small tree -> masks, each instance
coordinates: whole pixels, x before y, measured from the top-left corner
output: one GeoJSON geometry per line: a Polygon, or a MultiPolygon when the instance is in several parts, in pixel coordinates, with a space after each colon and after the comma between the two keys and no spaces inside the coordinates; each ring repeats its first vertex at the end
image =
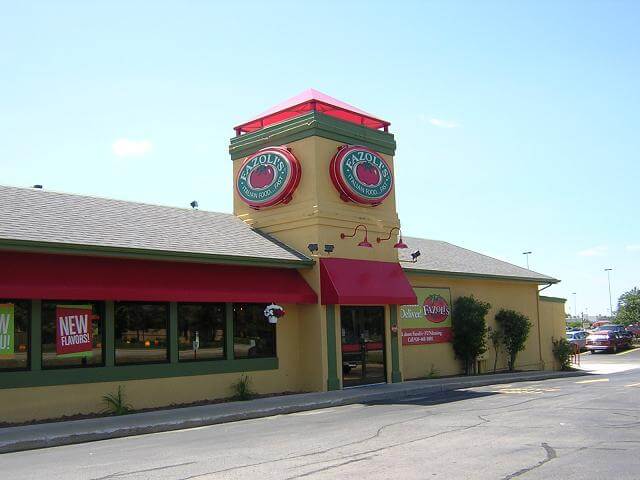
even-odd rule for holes
{"type": "Polygon", "coordinates": [[[513,310],[501,309],[496,315],[495,319],[501,330],[503,335],[503,342],[507,353],[509,357],[509,370],[512,371],[515,369],[515,362],[518,353],[523,350],[532,325],[528,318],[524,315],[513,310]]]}
{"type": "Polygon", "coordinates": [[[497,367],[498,356],[503,342],[503,334],[501,330],[497,328],[493,329],[492,327],[488,327],[488,337],[492,344],[495,354],[494,360],[493,373],[496,373],[497,367]]]}
{"type": "Polygon", "coordinates": [[[470,374],[477,357],[486,351],[486,323],[485,318],[491,306],[489,303],[483,302],[471,296],[459,297],[454,301],[452,315],[453,347],[456,357],[462,360],[466,376],[470,374]]]}
{"type": "Polygon", "coordinates": [[[570,370],[571,366],[571,355],[573,354],[574,348],[570,342],[564,338],[557,339],[553,339],[553,353],[558,362],[560,366],[561,370],[570,370]]]}
{"type": "Polygon", "coordinates": [[[626,326],[632,324],[640,322],[640,290],[636,287],[622,294],[619,298],[616,318],[616,322],[626,326]]]}

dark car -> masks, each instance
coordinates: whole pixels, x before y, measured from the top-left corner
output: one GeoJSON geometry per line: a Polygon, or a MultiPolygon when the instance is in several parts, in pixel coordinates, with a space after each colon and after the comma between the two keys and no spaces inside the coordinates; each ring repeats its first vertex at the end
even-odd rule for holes
{"type": "Polygon", "coordinates": [[[611,324],[607,325],[603,325],[597,328],[595,332],[606,331],[615,333],[621,336],[624,340],[622,348],[630,348],[633,342],[634,334],[621,325],[616,325],[611,324]]]}
{"type": "Polygon", "coordinates": [[[629,347],[630,343],[629,339],[613,331],[605,330],[601,330],[591,333],[587,338],[586,347],[592,354],[601,351],[607,351],[613,353],[615,353],[625,348],[629,347]]]}
{"type": "Polygon", "coordinates": [[[635,338],[640,337],[640,325],[636,324],[634,324],[626,327],[626,330],[630,332],[634,335],[635,338]]]}

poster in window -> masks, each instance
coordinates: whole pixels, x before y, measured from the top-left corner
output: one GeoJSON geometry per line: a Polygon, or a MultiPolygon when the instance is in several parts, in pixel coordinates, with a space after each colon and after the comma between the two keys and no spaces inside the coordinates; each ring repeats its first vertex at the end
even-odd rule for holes
{"type": "Polygon", "coordinates": [[[15,336],[14,323],[14,304],[0,304],[0,355],[14,355],[14,340],[15,336]]]}
{"type": "Polygon", "coordinates": [[[56,308],[56,351],[57,355],[89,356],[92,354],[93,336],[92,320],[93,314],[91,305],[58,305],[56,308]]]}
{"type": "Polygon", "coordinates": [[[451,315],[451,294],[449,288],[414,288],[418,302],[418,305],[404,305],[400,307],[400,324],[402,328],[402,345],[424,345],[452,342],[451,315]]]}

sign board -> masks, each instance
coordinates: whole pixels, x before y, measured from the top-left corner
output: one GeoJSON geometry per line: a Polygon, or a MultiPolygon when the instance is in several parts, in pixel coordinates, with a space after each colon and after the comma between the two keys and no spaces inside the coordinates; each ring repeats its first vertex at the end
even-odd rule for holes
{"type": "Polygon", "coordinates": [[[451,342],[452,338],[451,321],[451,294],[448,288],[421,288],[414,289],[418,301],[418,305],[406,305],[400,306],[400,324],[402,328],[402,345],[422,345],[451,342]]]}
{"type": "Polygon", "coordinates": [[[0,304],[0,355],[13,355],[14,353],[15,332],[14,327],[14,304],[0,304]]]}
{"type": "Polygon", "coordinates": [[[252,208],[257,209],[288,203],[297,187],[301,177],[301,170],[300,163],[290,150],[283,147],[269,147],[260,150],[246,159],[239,170],[236,180],[236,190],[241,200],[252,208]]]}
{"type": "Polygon", "coordinates": [[[336,154],[330,162],[330,176],[335,187],[344,201],[348,201],[367,206],[377,206],[390,194],[393,184],[393,177],[390,167],[380,154],[364,146],[344,146],[336,154]]]}
{"type": "Polygon", "coordinates": [[[93,313],[91,305],[58,305],[56,308],[56,351],[57,355],[88,356],[92,354],[93,342],[93,336],[92,319],[93,313]]]}

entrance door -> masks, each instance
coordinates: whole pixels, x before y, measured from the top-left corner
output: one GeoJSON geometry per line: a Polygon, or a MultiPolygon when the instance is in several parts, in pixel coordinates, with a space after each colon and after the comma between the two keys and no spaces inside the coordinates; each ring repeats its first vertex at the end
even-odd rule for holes
{"type": "Polygon", "coordinates": [[[343,377],[343,387],[386,382],[385,350],[384,307],[341,306],[342,359],[343,377]]]}

